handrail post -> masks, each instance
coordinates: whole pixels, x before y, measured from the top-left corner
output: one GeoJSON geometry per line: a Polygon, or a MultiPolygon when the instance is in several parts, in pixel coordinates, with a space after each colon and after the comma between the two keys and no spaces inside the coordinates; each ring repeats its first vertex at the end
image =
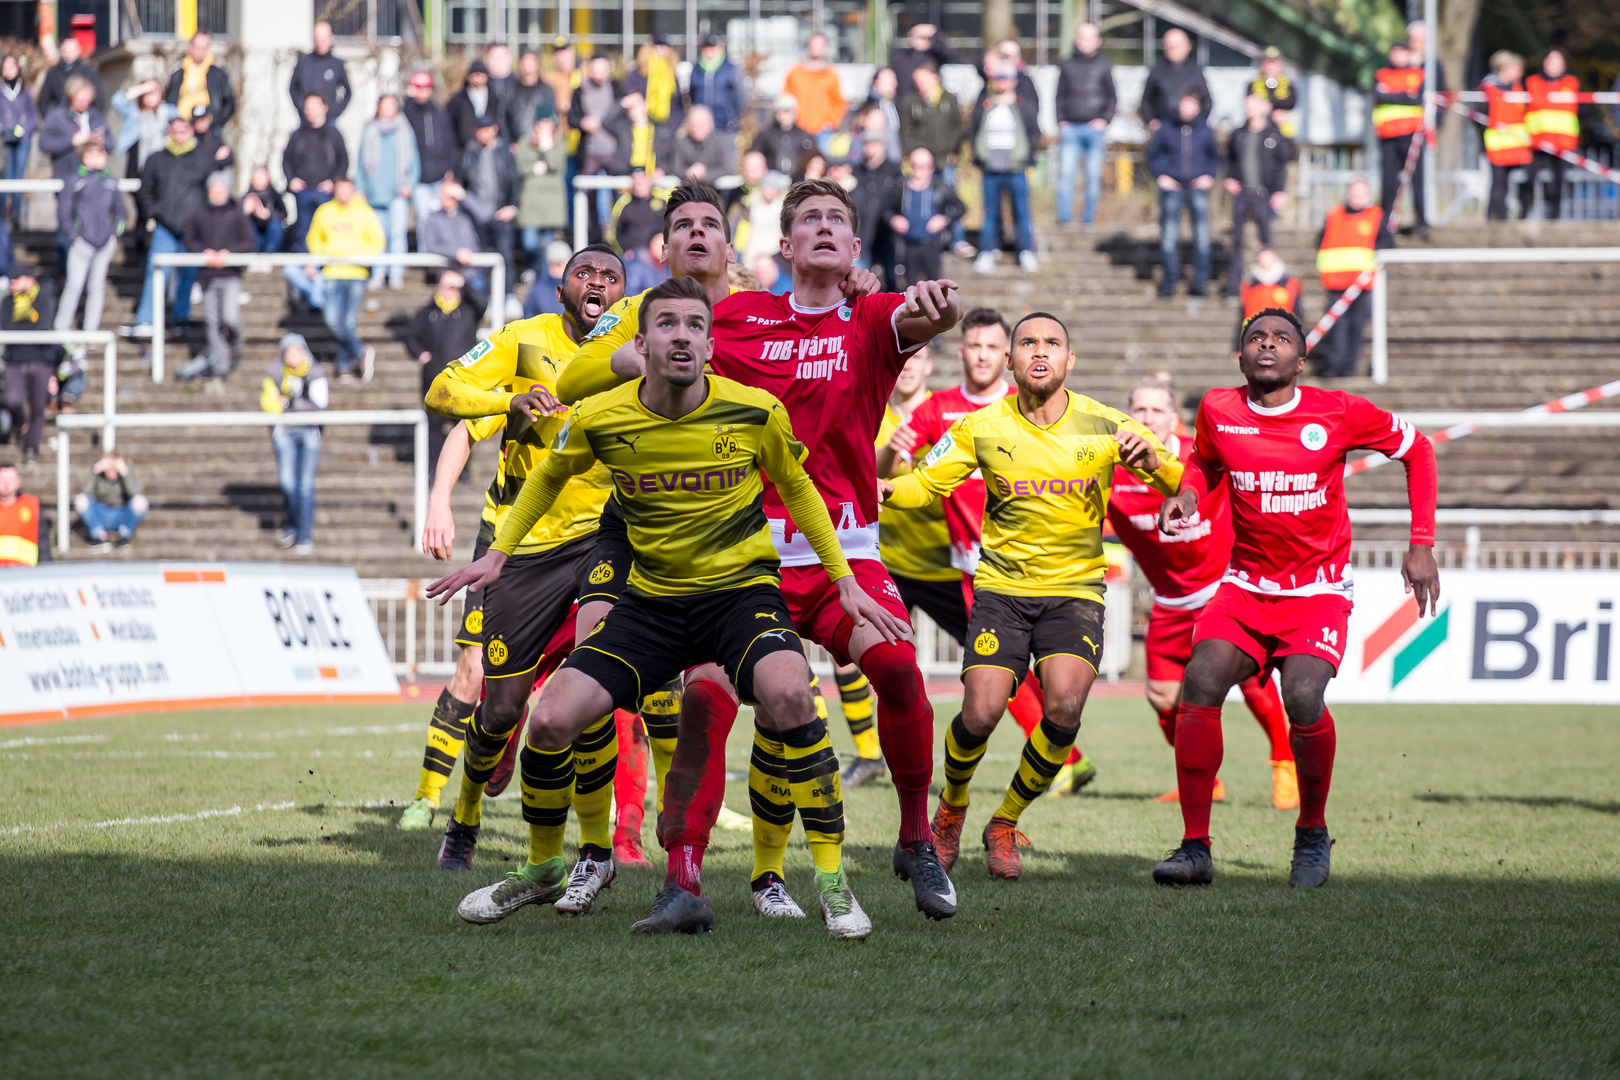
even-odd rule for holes
{"type": "Polygon", "coordinates": [[[103,429],[102,441],[104,450],[112,450],[116,444],[116,426],[113,419],[117,409],[117,355],[116,336],[104,346],[104,367],[103,414],[106,419],[103,429]]]}
{"type": "Polygon", "coordinates": [[[66,552],[69,548],[69,519],[68,510],[70,494],[69,432],[67,428],[59,427],[57,433],[57,501],[56,544],[58,552],[66,552]]]}
{"type": "Polygon", "coordinates": [[[414,422],[414,546],[420,550],[424,535],[429,493],[428,420],[425,413],[414,422]]]}
{"type": "Polygon", "coordinates": [[[1374,278],[1372,292],[1372,377],[1375,383],[1381,385],[1387,383],[1389,366],[1388,349],[1388,297],[1383,278],[1381,252],[1375,255],[1374,278]]]}
{"type": "Polygon", "coordinates": [[[159,383],[164,382],[165,358],[165,324],[167,312],[166,275],[164,267],[160,264],[155,264],[152,271],[153,329],[150,351],[152,382],[159,383]]]}
{"type": "Polygon", "coordinates": [[[576,186],[574,204],[574,249],[577,251],[588,245],[588,198],[584,188],[576,186]]]}
{"type": "Polygon", "coordinates": [[[506,278],[506,268],[504,259],[499,259],[490,269],[491,296],[490,301],[492,317],[491,322],[492,328],[498,330],[505,322],[505,305],[507,285],[506,278]]]}

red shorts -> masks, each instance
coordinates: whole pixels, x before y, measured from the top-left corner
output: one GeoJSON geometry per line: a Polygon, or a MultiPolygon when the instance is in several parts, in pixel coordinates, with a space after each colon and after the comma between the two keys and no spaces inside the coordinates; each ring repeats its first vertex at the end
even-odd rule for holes
{"type": "MultiPolygon", "coordinates": [[[[846,665],[853,662],[846,651],[854,623],[839,603],[838,591],[822,565],[781,567],[782,583],[781,589],[798,633],[802,638],[813,641],[832,653],[839,663],[846,665]]],[[[910,626],[909,614],[892,579],[880,560],[852,558],[849,562],[857,583],[884,607],[910,626]]]]}
{"type": "Polygon", "coordinates": [[[1319,657],[1338,669],[1347,640],[1347,625],[1353,603],[1346,597],[1330,594],[1299,596],[1271,596],[1248,591],[1230,583],[1223,583],[1198,617],[1193,631],[1193,643],[1210,639],[1228,641],[1255,660],[1263,674],[1276,666],[1276,661],[1289,655],[1300,654],[1319,657]]]}
{"type": "Polygon", "coordinates": [[[1155,603],[1148,619],[1145,636],[1146,678],[1150,681],[1180,682],[1184,677],[1184,670],[1191,657],[1194,635],[1194,626],[1207,607],[1175,608],[1155,603]]]}

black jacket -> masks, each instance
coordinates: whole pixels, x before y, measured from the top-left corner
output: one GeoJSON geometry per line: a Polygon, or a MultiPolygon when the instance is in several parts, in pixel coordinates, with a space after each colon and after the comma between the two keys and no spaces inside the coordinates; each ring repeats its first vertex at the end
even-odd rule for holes
{"type": "MultiPolygon", "coordinates": [[[[8,291],[0,293],[0,331],[49,331],[53,328],[56,310],[56,295],[54,283],[47,277],[36,278],[39,291],[32,307],[38,318],[34,321],[14,319],[14,296],[8,291]]],[[[38,344],[33,345],[13,344],[5,347],[5,360],[8,365],[30,363],[57,363],[62,355],[62,346],[38,344]]]]}
{"type": "Polygon", "coordinates": [[[526,86],[514,79],[502,102],[503,135],[509,143],[515,144],[528,137],[533,128],[535,108],[543,102],[549,104],[556,110],[555,90],[542,79],[533,86],[526,86]]]}
{"type": "Polygon", "coordinates": [[[106,101],[98,71],[88,60],[82,58],[71,65],[61,61],[48,68],[41,85],[36,105],[41,118],[65,102],[65,82],[73,77],[83,78],[91,84],[95,91],[94,108],[100,110],[105,107],[106,101]]]}
{"type": "Polygon", "coordinates": [[[857,184],[851,194],[859,215],[858,235],[862,241],[863,251],[870,258],[873,254],[873,245],[892,234],[888,223],[889,209],[896,201],[905,180],[897,163],[886,160],[873,169],[863,161],[855,165],[851,172],[857,184]]]}
{"type": "Polygon", "coordinates": [[[141,188],[137,195],[137,203],[142,217],[154,218],[177,238],[182,237],[193,214],[206,204],[206,180],[212,172],[230,167],[232,156],[217,162],[204,144],[200,143],[186,154],[176,155],[166,147],[151,155],[141,173],[141,188]]]}
{"type": "MultiPolygon", "coordinates": [[[[230,199],[221,207],[206,201],[192,216],[187,224],[182,240],[188,252],[223,249],[236,253],[251,253],[256,250],[256,236],[238,201],[230,199]]],[[[242,267],[229,266],[221,269],[203,268],[198,269],[198,280],[204,285],[217,278],[242,276],[242,267]]]]}
{"type": "Polygon", "coordinates": [[[306,123],[302,124],[289,136],[283,153],[282,164],[284,175],[290,180],[299,179],[312,188],[325,181],[334,181],[349,174],[349,158],[344,141],[334,124],[329,121],[319,128],[312,128],[306,123]]]}
{"type": "MultiPolygon", "coordinates": [[[[492,145],[492,159],[496,166],[499,196],[493,209],[517,205],[521,194],[522,178],[518,171],[514,155],[505,141],[498,139],[492,145]]],[[[456,179],[470,194],[474,194],[480,154],[483,149],[476,141],[471,141],[463,150],[455,171],[456,179]]]]}
{"type": "Polygon", "coordinates": [[[347,107],[351,96],[351,88],[343,61],[332,54],[322,55],[312,52],[299,55],[290,80],[289,93],[298,116],[302,117],[304,99],[311,93],[320,95],[328,105],[328,123],[334,123],[347,107]]]}
{"type": "Polygon", "coordinates": [[[766,158],[769,168],[787,175],[795,181],[802,180],[810,164],[819,154],[815,137],[797,125],[784,131],[778,124],[773,123],[754,136],[749,150],[761,152],[766,158]]]}
{"type": "MultiPolygon", "coordinates": [[[[944,180],[942,175],[936,172],[927,193],[932,203],[932,213],[944,215],[950,224],[954,224],[965,215],[966,208],[952,186],[944,180]]],[[[885,221],[896,215],[905,216],[911,200],[924,194],[910,188],[908,184],[903,183],[893,192],[890,204],[882,209],[882,213],[885,221]]],[[[912,245],[935,243],[943,245],[951,240],[951,231],[948,227],[937,234],[931,235],[904,234],[901,239],[912,245]]]]}
{"type": "Polygon", "coordinates": [[[481,114],[477,111],[464,86],[449,99],[446,108],[452,127],[452,131],[459,146],[464,147],[473,140],[479,121],[487,116],[493,116],[501,123],[501,108],[503,101],[491,84],[487,104],[487,112],[481,114]]]}
{"type": "Polygon", "coordinates": [[[1245,125],[1234,130],[1229,138],[1225,156],[1227,177],[1243,181],[1243,157],[1247,144],[1253,140],[1259,140],[1260,169],[1265,192],[1268,196],[1287,189],[1287,166],[1295,157],[1294,144],[1282,134],[1270,120],[1260,132],[1255,132],[1245,125]]]}
{"type": "Polygon", "coordinates": [[[408,97],[401,108],[413,131],[421,164],[421,179],[424,184],[436,183],[455,169],[463,144],[457,141],[451,119],[445,109],[432,102],[420,104],[408,97]]]}
{"type": "Polygon", "coordinates": [[[119,233],[125,221],[125,198],[118,188],[118,182],[107,170],[91,173],[82,164],[75,174],[66,179],[57,200],[59,231],[72,238],[81,238],[94,247],[100,248],[119,233]]]}
{"type": "Polygon", "coordinates": [[[955,62],[950,50],[943,42],[942,35],[936,34],[927,50],[920,51],[908,46],[891,50],[889,67],[895,72],[899,88],[898,95],[901,99],[915,91],[914,73],[924,58],[931,59],[936,64],[936,69],[955,62]]]}
{"type": "MultiPolygon", "coordinates": [[[[288,216],[284,193],[271,184],[262,193],[251,188],[244,194],[244,200],[247,195],[252,195],[264,202],[270,211],[270,220],[278,221],[285,226],[288,216]]],[[[259,225],[259,218],[249,217],[245,206],[242,211],[252,228],[257,229],[259,225]]]]}
{"type": "Polygon", "coordinates": [[[1056,111],[1059,122],[1087,124],[1094,120],[1110,121],[1114,118],[1117,101],[1111,62],[1100,51],[1088,56],[1077,51],[1060,64],[1056,93],[1056,111]]]}
{"type": "MultiPolygon", "coordinates": [[[[206,72],[205,82],[209,100],[209,107],[214,115],[214,130],[220,129],[234,116],[236,109],[235,95],[228,75],[217,59],[206,72]]],[[[163,100],[172,105],[178,104],[183,78],[183,68],[177,68],[170,76],[163,100]]],[[[302,112],[301,102],[298,109],[302,112]]]]}
{"type": "Polygon", "coordinates": [[[1179,66],[1162,59],[1151,69],[1144,86],[1139,113],[1144,124],[1156,120],[1167,123],[1177,119],[1177,107],[1180,97],[1189,90],[1196,90],[1202,97],[1201,118],[1207,119],[1211,110],[1212,98],[1202,68],[1190,57],[1179,66]]]}
{"type": "Polygon", "coordinates": [[[430,357],[429,362],[421,367],[421,385],[424,393],[439,373],[448,365],[472,349],[478,340],[478,328],[482,312],[477,297],[470,297],[464,288],[462,302],[447,315],[431,300],[415,312],[405,330],[402,342],[413,359],[426,352],[430,357]]]}

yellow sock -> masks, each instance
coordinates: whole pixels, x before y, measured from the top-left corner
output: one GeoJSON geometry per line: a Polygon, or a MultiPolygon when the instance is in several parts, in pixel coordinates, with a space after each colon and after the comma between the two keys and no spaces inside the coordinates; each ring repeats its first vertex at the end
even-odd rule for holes
{"type": "Polygon", "coordinates": [[[946,738],[945,783],[942,795],[943,801],[957,807],[969,805],[969,787],[974,773],[986,750],[988,736],[975,736],[969,732],[960,713],[948,726],[946,738]]]}
{"type": "Polygon", "coordinates": [[[612,851],[612,825],[611,816],[614,774],[617,762],[618,740],[614,714],[610,713],[585,729],[572,745],[575,778],[573,806],[580,824],[581,846],[589,846],[612,851]]]}
{"type": "Polygon", "coordinates": [[[641,714],[648,736],[654,768],[656,810],[661,813],[664,808],[664,786],[676,745],[681,695],[681,687],[678,680],[673,680],[642,700],[641,714]]]}
{"type": "Polygon", "coordinates": [[[809,724],[781,734],[781,744],[793,803],[799,814],[816,868],[827,873],[835,873],[840,869],[845,827],[838,762],[830,743],[825,722],[815,719],[809,724]]]}
{"type": "Polygon", "coordinates": [[[858,755],[863,758],[875,759],[881,756],[880,744],[873,723],[874,707],[873,698],[869,681],[857,667],[847,672],[841,669],[836,672],[836,680],[839,687],[842,710],[858,755]]]}
{"type": "Polygon", "coordinates": [[[506,747],[512,731],[492,731],[486,727],[484,708],[479,707],[468,721],[466,742],[464,748],[462,784],[453,814],[454,820],[465,825],[477,825],[481,823],[481,806],[484,785],[493,773],[506,747]]]}
{"type": "Polygon", "coordinates": [[[756,880],[769,871],[782,877],[785,853],[791,834],[795,810],[783,745],[756,729],[750,764],[750,804],[753,819],[754,865],[750,880],[756,880]]]}
{"type": "Polygon", "coordinates": [[[1002,802],[994,815],[1016,823],[1024,809],[1046,790],[1066,759],[1077,736],[1077,730],[1065,732],[1055,727],[1049,719],[1044,718],[1029,735],[1018,768],[1002,802]]]}
{"type": "Polygon", "coordinates": [[[435,810],[439,805],[442,791],[460,757],[466,737],[467,724],[477,704],[463,702],[453,696],[447,687],[441,693],[434,709],[427,734],[419,785],[413,799],[427,798],[435,810]]]}
{"type": "Polygon", "coordinates": [[[556,752],[537,749],[526,742],[519,755],[519,771],[524,820],[528,823],[530,836],[529,863],[540,863],[562,856],[569,807],[573,800],[575,781],[574,755],[572,747],[556,752]]]}
{"type": "Polygon", "coordinates": [[[809,686],[813,697],[816,717],[825,722],[830,716],[824,696],[821,690],[818,676],[812,671],[810,678],[809,686]]]}

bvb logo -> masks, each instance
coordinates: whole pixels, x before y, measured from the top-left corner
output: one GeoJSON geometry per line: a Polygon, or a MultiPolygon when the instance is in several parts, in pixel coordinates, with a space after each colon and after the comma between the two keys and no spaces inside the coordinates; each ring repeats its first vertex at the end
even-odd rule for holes
{"type": "Polygon", "coordinates": [[[1097,457],[1097,451],[1095,447],[1088,445],[1080,445],[1075,452],[1076,463],[1089,464],[1097,457]]]}
{"type": "Polygon", "coordinates": [[[602,584],[612,580],[614,573],[612,563],[602,562],[592,569],[587,580],[592,584],[602,584]]]}
{"type": "Polygon", "coordinates": [[[489,642],[487,648],[487,656],[492,665],[499,666],[504,663],[508,655],[508,649],[503,641],[496,639],[489,642]]]}
{"type": "Polygon", "coordinates": [[[993,655],[999,650],[999,642],[994,630],[985,630],[976,637],[974,643],[974,650],[981,655],[993,655]]]}
{"type": "Polygon", "coordinates": [[[713,452],[716,458],[721,461],[729,461],[737,454],[739,447],[735,435],[728,431],[724,431],[716,435],[712,446],[713,452]]]}
{"type": "Polygon", "coordinates": [[[475,608],[467,613],[465,619],[465,627],[469,633],[476,634],[482,632],[482,623],[483,619],[481,609],[475,608]]]}

